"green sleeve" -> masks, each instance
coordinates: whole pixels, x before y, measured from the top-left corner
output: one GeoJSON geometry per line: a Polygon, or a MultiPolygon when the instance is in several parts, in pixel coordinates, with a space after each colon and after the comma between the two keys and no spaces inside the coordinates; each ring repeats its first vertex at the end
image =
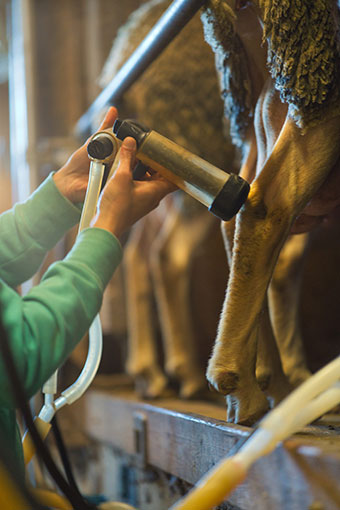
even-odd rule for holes
{"type": "MultiPolygon", "coordinates": [[[[100,308],[104,289],[121,259],[122,249],[117,239],[107,231],[96,228],[87,228],[79,235],[72,249],[64,260],[54,263],[46,272],[41,282],[23,297],[18,294],[4,282],[0,282],[0,301],[2,317],[19,374],[28,398],[32,396],[63,362],[86,332],[100,308]]],[[[10,387],[2,361],[0,358],[0,406],[13,407],[10,391],[10,387]]]]}
{"type": "Polygon", "coordinates": [[[14,287],[30,278],[38,269],[47,251],[51,249],[64,234],[68,230],[78,222],[80,217],[80,210],[65,198],[59,191],[55,184],[51,174],[31,196],[26,202],[17,204],[11,210],[4,213],[0,216],[0,277],[9,285],[14,287]]]}

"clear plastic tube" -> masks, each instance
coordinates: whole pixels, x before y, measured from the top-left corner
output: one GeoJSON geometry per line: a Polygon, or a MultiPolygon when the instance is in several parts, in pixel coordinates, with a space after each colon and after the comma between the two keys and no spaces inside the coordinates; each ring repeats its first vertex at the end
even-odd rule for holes
{"type": "MultiPolygon", "coordinates": [[[[68,388],[62,392],[60,397],[56,400],[55,405],[56,410],[62,408],[66,403],[71,404],[82,396],[93,380],[96,374],[101,359],[102,351],[102,332],[99,314],[97,315],[90,327],[89,332],[89,348],[86,361],[81,373],[76,381],[68,388]]],[[[105,168],[105,166],[102,162],[92,160],[90,164],[89,181],[86,194],[81,218],[79,226],[79,232],[90,226],[91,221],[95,214],[96,209],[101,187],[105,168]]]]}
{"type": "MultiPolygon", "coordinates": [[[[39,418],[46,422],[50,422],[56,411],[65,405],[70,404],[82,396],[93,380],[95,376],[100,362],[102,351],[102,333],[99,315],[97,315],[92,324],[89,331],[89,349],[87,359],[80,375],[76,381],[69,388],[62,392],[60,397],[54,402],[51,396],[56,393],[57,371],[53,375],[45,384],[43,388],[45,394],[45,403],[39,414],[39,418]]],[[[104,173],[105,165],[98,161],[91,161],[89,175],[89,180],[80,222],[78,233],[90,226],[91,221],[95,213],[99,196],[104,173]]]]}
{"type": "Polygon", "coordinates": [[[43,386],[42,390],[44,394],[53,395],[57,392],[57,381],[58,371],[56,371],[46,382],[43,386]]]}
{"type": "Polygon", "coordinates": [[[276,432],[275,436],[280,437],[285,434],[285,430],[289,431],[293,429],[294,425],[294,421],[299,412],[307,406],[313,399],[332,386],[337,383],[340,377],[340,357],[338,357],[328,364],[307,380],[296,389],[262,420],[260,426],[262,428],[276,432]]]}
{"type": "MultiPolygon", "coordinates": [[[[253,444],[256,444],[259,436],[264,437],[263,432],[267,432],[267,445],[263,444],[262,452],[259,456],[266,454],[275,448],[278,442],[282,441],[331,409],[340,402],[340,356],[321,369],[298,388],[291,393],[288,397],[266,416],[261,421],[258,431],[244,444],[239,453],[242,453],[242,457],[246,463],[252,462],[256,460],[256,456],[252,459],[254,449],[253,444]],[[248,451],[250,455],[247,460],[248,451]]],[[[258,448],[259,453],[262,449],[258,448]]]]}
{"type": "Polygon", "coordinates": [[[340,403],[340,382],[338,382],[314,399],[307,405],[299,411],[293,422],[289,428],[282,431],[278,438],[282,440],[294,433],[295,433],[305,426],[323,415],[340,403]]]}
{"type": "Polygon", "coordinates": [[[91,161],[90,168],[89,177],[89,181],[86,193],[83,209],[79,226],[79,232],[86,228],[90,225],[92,219],[95,213],[100,192],[102,180],[104,174],[105,166],[103,163],[96,161],[91,161]]]}
{"type": "Polygon", "coordinates": [[[102,330],[99,315],[97,315],[92,324],[89,331],[89,349],[86,361],[82,371],[77,380],[68,388],[61,393],[61,397],[55,401],[56,410],[66,404],[71,404],[82,396],[93,380],[97,372],[102,353],[102,330]]]}

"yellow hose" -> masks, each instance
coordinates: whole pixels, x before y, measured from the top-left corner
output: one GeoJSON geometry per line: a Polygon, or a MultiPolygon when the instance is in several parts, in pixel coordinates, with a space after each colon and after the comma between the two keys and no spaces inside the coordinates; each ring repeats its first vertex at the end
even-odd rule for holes
{"type": "MultiPolygon", "coordinates": [[[[44,506],[58,510],[72,510],[72,506],[66,498],[56,493],[43,489],[36,489],[30,488],[30,491],[39,503],[44,506]]],[[[35,453],[35,447],[31,437],[28,431],[26,431],[22,441],[23,445],[25,466],[31,461],[31,460],[35,453]]],[[[37,417],[35,417],[34,422],[42,440],[44,440],[51,428],[51,424],[44,421],[37,417]]],[[[19,505],[15,502],[8,510],[21,510],[27,507],[19,505]]],[[[1,504],[0,509],[3,510],[3,506],[1,504]]],[[[8,508],[6,506],[4,510],[8,508]]],[[[1,485],[0,490],[1,492],[1,485]]]]}
{"type": "MultiPolygon", "coordinates": [[[[26,431],[23,438],[22,442],[24,454],[24,461],[26,466],[30,462],[35,453],[35,447],[32,440],[30,434],[26,431]]],[[[42,440],[44,440],[51,428],[51,424],[46,422],[42,420],[37,416],[34,421],[38,431],[40,434],[42,440]]]]}
{"type": "MultiPolygon", "coordinates": [[[[47,507],[59,510],[72,510],[73,508],[69,501],[62,496],[56,493],[43,489],[31,489],[31,492],[40,504],[47,507]]],[[[19,506],[16,510],[23,510],[19,506]]]]}
{"type": "Polygon", "coordinates": [[[207,473],[197,486],[192,489],[189,493],[173,506],[169,510],[209,510],[222,502],[246,477],[247,470],[232,457],[227,461],[223,461],[207,473]]]}
{"type": "Polygon", "coordinates": [[[6,469],[0,464],[0,506],[1,510],[21,510],[25,509],[28,510],[33,508],[22,496],[16,484],[12,480],[8,474],[6,469]]]}
{"type": "MultiPolygon", "coordinates": [[[[33,508],[21,494],[16,484],[12,480],[5,469],[0,464],[0,506],[1,510],[29,510],[33,508]]],[[[44,489],[29,489],[33,496],[41,505],[58,510],[72,510],[72,505],[65,498],[58,494],[44,489]]]]}

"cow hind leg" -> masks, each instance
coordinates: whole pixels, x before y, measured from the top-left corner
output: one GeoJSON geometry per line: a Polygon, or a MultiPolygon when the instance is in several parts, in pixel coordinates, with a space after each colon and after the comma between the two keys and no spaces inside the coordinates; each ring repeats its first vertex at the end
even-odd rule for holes
{"type": "Polygon", "coordinates": [[[240,212],[236,221],[236,225],[232,264],[227,293],[212,357],[209,362],[207,373],[208,380],[217,390],[226,395],[231,395],[236,405],[235,420],[241,423],[249,423],[266,410],[267,400],[256,381],[255,372],[257,345],[256,325],[258,326],[262,311],[266,294],[280,250],[287,236],[294,220],[318,189],[335,163],[339,153],[338,144],[340,129],[338,119],[327,120],[327,125],[310,128],[303,136],[291,119],[287,118],[273,150],[252,187],[248,200],[240,212]]]}
{"type": "Polygon", "coordinates": [[[288,395],[292,388],[283,370],[280,356],[275,339],[269,315],[267,300],[266,299],[261,316],[259,326],[259,332],[256,369],[256,379],[261,389],[268,397],[271,407],[275,406],[284,398],[288,395]]]}
{"type": "Polygon", "coordinates": [[[296,387],[309,377],[311,373],[307,367],[299,323],[299,306],[300,288],[304,253],[308,239],[308,234],[302,234],[289,237],[281,251],[269,288],[268,293],[271,320],[282,361],[284,371],[293,387],[296,387]]]}

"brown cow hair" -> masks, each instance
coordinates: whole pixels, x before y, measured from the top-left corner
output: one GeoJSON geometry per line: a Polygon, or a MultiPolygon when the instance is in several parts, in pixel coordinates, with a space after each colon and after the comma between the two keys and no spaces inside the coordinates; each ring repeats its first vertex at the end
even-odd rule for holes
{"type": "Polygon", "coordinates": [[[241,42],[235,31],[234,25],[235,15],[232,9],[222,0],[210,0],[202,13],[201,19],[203,24],[205,39],[215,52],[216,64],[220,79],[221,96],[224,101],[224,108],[225,114],[230,122],[230,133],[233,141],[236,145],[241,146],[250,119],[253,115],[253,111],[251,97],[251,82],[249,78],[246,56],[241,42]]]}
{"type": "Polygon", "coordinates": [[[315,124],[326,116],[336,116],[340,110],[340,82],[339,11],[335,0],[259,0],[264,24],[263,38],[267,40],[268,46],[268,65],[276,87],[280,91],[281,99],[289,104],[290,112],[299,127],[315,124]]]}
{"type": "MultiPolygon", "coordinates": [[[[263,39],[268,44],[267,61],[268,67],[282,100],[289,105],[289,113],[303,132],[305,128],[340,113],[340,76],[339,9],[336,0],[258,0],[264,26],[263,39]]],[[[242,44],[234,30],[235,14],[225,0],[209,0],[202,15],[205,37],[215,53],[220,79],[222,94],[225,104],[225,113],[230,122],[232,139],[237,145],[241,145],[247,127],[253,115],[251,83],[247,68],[247,61],[242,44]]]]}

